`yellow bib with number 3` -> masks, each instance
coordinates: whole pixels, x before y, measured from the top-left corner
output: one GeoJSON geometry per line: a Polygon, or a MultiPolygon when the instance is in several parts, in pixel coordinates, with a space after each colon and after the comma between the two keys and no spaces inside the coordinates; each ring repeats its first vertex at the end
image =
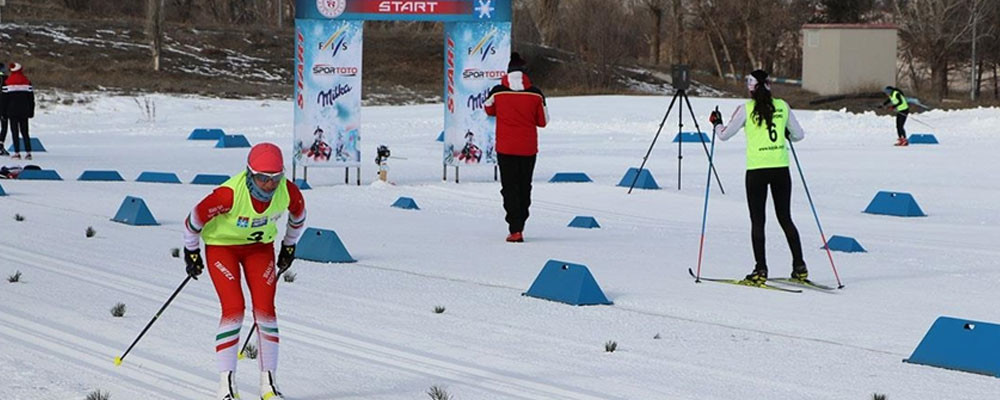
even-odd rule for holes
{"type": "Polygon", "coordinates": [[[250,192],[247,186],[247,170],[225,181],[221,186],[228,187],[233,190],[233,202],[231,210],[225,214],[218,215],[205,224],[202,233],[203,240],[208,245],[241,245],[259,243],[272,243],[277,235],[277,222],[287,209],[290,201],[285,178],[281,179],[267,209],[260,213],[255,210],[252,203],[250,192]]]}

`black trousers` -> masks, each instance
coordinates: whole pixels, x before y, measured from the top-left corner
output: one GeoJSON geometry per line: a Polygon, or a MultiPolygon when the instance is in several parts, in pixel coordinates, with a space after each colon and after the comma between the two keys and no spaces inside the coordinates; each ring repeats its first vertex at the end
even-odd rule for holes
{"type": "Polygon", "coordinates": [[[510,233],[522,232],[529,214],[529,209],[531,202],[531,195],[533,172],[536,161],[536,156],[524,156],[508,155],[497,153],[502,189],[503,205],[506,212],[506,220],[508,224],[510,233]]]}
{"type": "Polygon", "coordinates": [[[778,221],[784,232],[793,257],[792,266],[805,266],[803,258],[800,236],[791,218],[790,208],[791,192],[791,179],[789,168],[785,167],[747,170],[745,180],[748,204],[751,221],[751,232],[755,262],[755,269],[767,269],[765,250],[765,227],[767,194],[768,186],[770,188],[778,221]]]}
{"type": "Polygon", "coordinates": [[[904,127],[906,121],[908,116],[908,111],[898,112],[896,118],[896,124],[897,134],[899,138],[906,138],[907,136],[904,127]]]}
{"type": "Polygon", "coordinates": [[[9,118],[10,127],[15,153],[20,153],[20,147],[19,134],[23,139],[26,152],[30,154],[31,150],[28,119],[26,118],[9,118]]]}
{"type": "Polygon", "coordinates": [[[0,147],[2,147],[5,142],[6,139],[7,133],[8,122],[6,117],[0,117],[0,147]]]}

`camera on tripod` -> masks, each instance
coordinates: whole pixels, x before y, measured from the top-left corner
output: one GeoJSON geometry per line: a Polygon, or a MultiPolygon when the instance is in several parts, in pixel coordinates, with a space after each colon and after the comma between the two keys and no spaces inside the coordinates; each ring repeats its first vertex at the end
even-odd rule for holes
{"type": "Polygon", "coordinates": [[[671,84],[674,89],[679,90],[687,90],[690,86],[690,70],[688,65],[684,64],[674,64],[671,68],[671,84]]]}
{"type": "Polygon", "coordinates": [[[714,165],[711,160],[711,155],[706,143],[705,137],[700,128],[692,106],[686,92],[690,86],[691,82],[689,66],[684,64],[674,64],[671,68],[671,84],[675,91],[649,148],[630,186],[628,193],[631,194],[644,168],[661,133],[669,115],[680,98],[678,106],[678,133],[676,142],[678,143],[678,190],[681,190],[681,166],[683,157],[682,153],[683,133],[683,114],[685,105],[696,128],[696,133],[710,162],[710,174],[714,174],[720,190],[724,195],[725,192],[714,165]]]}

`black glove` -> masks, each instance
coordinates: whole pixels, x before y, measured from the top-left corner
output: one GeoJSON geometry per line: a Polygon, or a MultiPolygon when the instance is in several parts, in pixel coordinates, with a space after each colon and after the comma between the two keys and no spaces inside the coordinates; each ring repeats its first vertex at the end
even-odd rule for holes
{"type": "Polygon", "coordinates": [[[204,264],[199,249],[193,250],[189,250],[185,248],[184,252],[185,254],[186,271],[189,276],[197,281],[197,276],[201,274],[204,268],[204,264]]]}
{"type": "Polygon", "coordinates": [[[278,268],[278,273],[280,274],[290,268],[295,257],[295,250],[296,246],[294,245],[282,245],[278,255],[277,263],[276,264],[278,268]]]}
{"type": "Polygon", "coordinates": [[[713,128],[715,126],[722,125],[723,123],[723,118],[721,113],[717,109],[710,114],[710,116],[709,121],[713,124],[713,128]]]}

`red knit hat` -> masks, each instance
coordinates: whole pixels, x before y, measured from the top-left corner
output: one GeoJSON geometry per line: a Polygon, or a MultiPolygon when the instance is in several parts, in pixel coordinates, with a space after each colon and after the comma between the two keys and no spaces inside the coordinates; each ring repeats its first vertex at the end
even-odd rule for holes
{"type": "Polygon", "coordinates": [[[265,142],[257,144],[250,150],[247,161],[248,168],[255,172],[274,173],[283,172],[283,160],[280,148],[274,144],[265,142]]]}

